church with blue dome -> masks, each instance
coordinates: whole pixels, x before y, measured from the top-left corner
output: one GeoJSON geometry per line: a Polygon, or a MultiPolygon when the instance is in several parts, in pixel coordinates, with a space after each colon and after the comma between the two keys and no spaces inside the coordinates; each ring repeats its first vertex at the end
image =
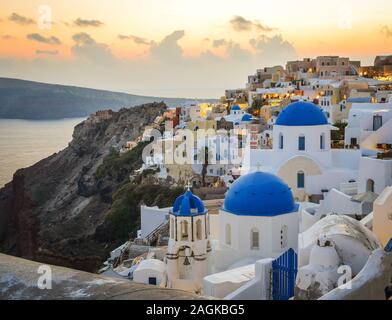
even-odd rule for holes
{"type": "Polygon", "coordinates": [[[271,173],[280,178],[290,187],[294,198],[298,201],[306,201],[311,197],[320,197],[325,192],[334,188],[339,189],[341,184],[357,178],[358,173],[354,162],[359,160],[359,153],[357,157],[351,150],[331,149],[331,130],[339,130],[330,124],[322,109],[313,103],[304,101],[297,101],[286,106],[279,114],[272,129],[272,148],[264,149],[252,149],[248,146],[245,154],[242,173],[254,172],[258,170],[271,173]]]}
{"type": "Polygon", "coordinates": [[[187,217],[206,214],[206,210],[202,201],[200,198],[192,194],[192,192],[188,189],[184,194],[178,197],[175,201],[171,210],[171,213],[176,216],[182,216],[187,217]]]}
{"type": "Polygon", "coordinates": [[[282,126],[312,126],[327,125],[328,121],[326,116],[321,108],[312,103],[303,101],[299,101],[289,105],[280,113],[278,118],[275,124],[282,126]]]}
{"type": "Polygon", "coordinates": [[[237,180],[231,187],[226,194],[223,209],[227,212],[237,215],[248,216],[263,216],[270,217],[298,211],[298,206],[294,201],[292,193],[287,184],[283,182],[280,178],[272,174],[263,172],[255,172],[246,175],[237,180]]]}
{"type": "Polygon", "coordinates": [[[299,230],[299,206],[295,201],[291,189],[282,179],[271,173],[256,171],[242,176],[235,181],[227,192],[219,214],[219,246],[222,252],[215,252],[213,256],[215,269],[225,269],[231,261],[230,257],[235,261],[240,261],[244,259],[276,257],[288,249],[297,247],[297,237],[299,230]],[[221,255],[226,257],[224,260],[221,255]]]}
{"type": "Polygon", "coordinates": [[[239,177],[228,190],[218,214],[210,215],[202,200],[192,193],[190,189],[176,199],[169,211],[169,240],[166,258],[167,287],[200,292],[205,277],[211,274],[232,269],[236,266],[242,266],[264,258],[273,258],[277,257],[290,248],[296,248],[299,229],[299,206],[295,201],[290,187],[280,178],[270,173],[257,171],[239,177]]]}

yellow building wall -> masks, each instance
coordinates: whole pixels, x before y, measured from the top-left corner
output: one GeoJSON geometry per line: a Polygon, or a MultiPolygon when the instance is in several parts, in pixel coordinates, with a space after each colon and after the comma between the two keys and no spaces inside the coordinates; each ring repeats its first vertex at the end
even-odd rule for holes
{"type": "Polygon", "coordinates": [[[287,183],[292,190],[294,198],[298,201],[307,201],[307,195],[305,189],[297,189],[297,174],[299,171],[303,171],[305,175],[305,185],[306,187],[307,178],[308,176],[321,175],[322,171],[316,162],[306,157],[302,156],[297,156],[290,159],[283,164],[278,170],[277,175],[287,183]]]}

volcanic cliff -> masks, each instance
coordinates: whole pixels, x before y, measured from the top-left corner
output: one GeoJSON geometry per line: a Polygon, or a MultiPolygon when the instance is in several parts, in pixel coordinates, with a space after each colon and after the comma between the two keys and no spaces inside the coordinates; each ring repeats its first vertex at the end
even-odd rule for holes
{"type": "Polygon", "coordinates": [[[18,170],[14,175],[13,180],[0,190],[0,251],[9,254],[33,260],[91,271],[95,270],[107,258],[108,252],[130,235],[136,233],[139,216],[137,210],[141,203],[152,205],[165,205],[183,190],[175,190],[154,184],[143,183],[143,176],[136,183],[129,180],[129,175],[142,165],[141,154],[145,144],[139,143],[137,147],[121,156],[118,150],[126,141],[133,140],[141,135],[145,126],[151,124],[158,115],[162,115],[166,108],[165,103],[151,103],[128,109],[94,115],[75,127],[72,141],[67,148],[27,168],[18,170]]]}

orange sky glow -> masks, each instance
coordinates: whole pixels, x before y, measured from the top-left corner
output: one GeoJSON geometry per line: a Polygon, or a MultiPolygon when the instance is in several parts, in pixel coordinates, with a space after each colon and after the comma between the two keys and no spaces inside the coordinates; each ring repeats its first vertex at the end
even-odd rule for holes
{"type": "MultiPolygon", "coordinates": [[[[228,69],[233,65],[233,78],[242,74],[242,78],[224,85],[240,86],[253,68],[285,63],[287,59],[332,55],[348,56],[366,65],[372,63],[376,55],[392,53],[392,23],[390,19],[392,11],[392,0],[331,0],[327,2],[308,0],[287,1],[243,0],[201,0],[197,1],[187,0],[99,0],[69,1],[48,0],[44,2],[50,10],[51,28],[42,28],[41,22],[48,17],[46,12],[42,13],[42,0],[5,0],[0,2],[0,60],[14,63],[2,76],[18,76],[18,64],[21,60],[25,64],[45,61],[45,67],[63,62],[83,59],[93,65],[108,59],[148,63],[152,61],[159,62],[163,72],[169,70],[171,60],[183,59],[187,64],[185,69],[173,68],[174,73],[210,64],[215,73],[228,69]],[[222,69],[226,60],[226,69],[222,69]],[[245,64],[252,59],[253,63],[245,64]],[[77,19],[85,23],[77,23],[77,19]]],[[[188,84],[189,88],[175,93],[172,87],[167,94],[202,94],[203,78],[201,74],[196,76],[201,81],[188,84]]],[[[40,75],[32,66],[26,74],[18,77],[28,76],[38,80],[53,81],[54,77],[47,70],[40,75]]],[[[106,87],[103,83],[90,81],[86,78],[77,82],[69,75],[67,82],[85,86],[106,87]]],[[[153,92],[132,85],[134,91],[147,94],[153,92]]],[[[118,75],[124,82],[127,78],[123,75],[118,75]]],[[[117,90],[126,90],[118,85],[117,90]]],[[[209,96],[214,94],[205,92],[209,96]]]]}

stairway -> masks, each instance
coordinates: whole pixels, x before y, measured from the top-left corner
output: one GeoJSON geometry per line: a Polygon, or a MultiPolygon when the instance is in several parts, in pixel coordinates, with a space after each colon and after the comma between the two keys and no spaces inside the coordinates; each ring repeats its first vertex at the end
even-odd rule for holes
{"type": "Polygon", "coordinates": [[[146,237],[142,239],[135,239],[134,243],[138,245],[149,245],[147,246],[155,245],[160,243],[160,239],[163,234],[168,234],[169,230],[169,221],[165,221],[156,228],[149,234],[146,237]]]}

